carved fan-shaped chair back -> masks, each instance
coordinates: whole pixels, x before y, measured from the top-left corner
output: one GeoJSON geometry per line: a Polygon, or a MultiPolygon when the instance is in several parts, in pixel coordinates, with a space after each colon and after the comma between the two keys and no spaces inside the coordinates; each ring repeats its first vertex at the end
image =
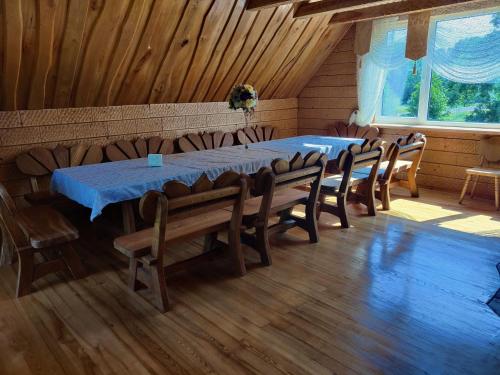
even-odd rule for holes
{"type": "Polygon", "coordinates": [[[218,131],[213,133],[207,133],[207,132],[200,134],[193,133],[187,134],[182,137],[178,140],[179,149],[183,152],[199,151],[204,150],[217,148],[221,147],[232,146],[234,143],[234,139],[232,133],[225,133],[218,131]]]}
{"type": "Polygon", "coordinates": [[[238,130],[236,136],[239,144],[247,144],[260,142],[264,141],[268,141],[277,138],[278,133],[277,129],[270,126],[264,127],[248,127],[238,130]]]}
{"type": "Polygon", "coordinates": [[[362,127],[354,123],[349,125],[343,122],[338,122],[329,128],[329,135],[334,137],[353,138],[357,138],[373,140],[379,137],[379,129],[375,127],[370,126],[366,126],[362,127]]]}
{"type": "Polygon", "coordinates": [[[117,161],[140,158],[145,158],[149,154],[162,154],[166,155],[174,153],[174,147],[173,142],[169,139],[164,139],[160,137],[152,137],[148,139],[140,138],[135,141],[121,140],[107,146],[106,149],[106,156],[111,161],[117,161]]]}

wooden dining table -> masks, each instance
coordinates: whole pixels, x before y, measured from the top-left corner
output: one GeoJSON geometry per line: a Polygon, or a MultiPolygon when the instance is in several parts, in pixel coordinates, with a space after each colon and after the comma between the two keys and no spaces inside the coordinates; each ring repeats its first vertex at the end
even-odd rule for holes
{"type": "Polygon", "coordinates": [[[101,215],[105,206],[118,203],[122,205],[124,233],[131,233],[135,231],[135,220],[133,208],[133,202],[150,190],[160,190],[166,181],[177,180],[191,186],[204,172],[212,181],[225,171],[232,170],[250,175],[255,173],[262,167],[269,166],[274,159],[281,158],[289,160],[298,152],[305,154],[311,151],[318,151],[326,154],[329,160],[335,160],[339,153],[353,143],[362,144],[362,139],[321,136],[299,136],[250,144],[246,147],[241,145],[201,151],[196,151],[163,156],[163,165],[159,167],[149,166],[147,158],[143,158],[58,169],[54,171],[51,182],[51,189],[86,207],[91,209],[90,221],[101,215]]]}

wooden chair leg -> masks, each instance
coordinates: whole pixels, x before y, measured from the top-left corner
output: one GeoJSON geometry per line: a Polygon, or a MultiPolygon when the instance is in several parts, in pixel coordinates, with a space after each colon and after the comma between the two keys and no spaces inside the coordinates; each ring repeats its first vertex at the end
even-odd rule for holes
{"type": "Polygon", "coordinates": [[[218,233],[216,232],[214,233],[212,233],[205,235],[204,240],[204,244],[203,251],[206,252],[212,250],[214,245],[217,240],[218,233]]]}
{"type": "Polygon", "coordinates": [[[496,210],[499,210],[500,208],[500,186],[499,177],[495,177],[494,179],[495,191],[495,204],[496,210]]]}
{"type": "Polygon", "coordinates": [[[390,210],[390,191],[389,184],[384,184],[384,185],[380,187],[381,200],[382,202],[383,210],[390,210]]]}
{"type": "Polygon", "coordinates": [[[348,218],[347,209],[347,198],[348,197],[344,196],[342,197],[338,197],[337,200],[338,210],[339,216],[341,223],[342,228],[348,228],[350,227],[348,218]]]}
{"type": "Polygon", "coordinates": [[[246,268],[245,261],[241,245],[241,241],[240,234],[239,230],[229,230],[228,235],[228,242],[229,248],[233,261],[236,274],[242,276],[246,274],[246,268]]]}
{"type": "Polygon", "coordinates": [[[409,173],[408,176],[408,183],[411,196],[416,198],[419,197],[418,185],[417,184],[416,179],[416,175],[409,173]]]}
{"type": "Polygon", "coordinates": [[[471,199],[473,199],[480,176],[478,175],[476,176],[475,176],[472,187],[470,195],[471,199]]]}
{"type": "Polygon", "coordinates": [[[136,291],[139,289],[140,285],[137,279],[137,274],[139,265],[139,261],[136,259],[132,258],[129,262],[128,286],[131,290],[136,291]]]}
{"type": "Polygon", "coordinates": [[[151,276],[151,287],[154,300],[154,305],[162,312],[167,312],[170,308],[170,304],[168,295],[164,267],[163,269],[163,265],[158,264],[154,264],[150,266],[151,276]]]}
{"type": "Polygon", "coordinates": [[[319,242],[319,234],[317,221],[318,213],[317,215],[318,208],[316,204],[312,205],[313,204],[307,204],[305,211],[305,221],[307,229],[309,235],[309,239],[311,243],[315,243],[319,242]]]}
{"type": "Polygon", "coordinates": [[[272,264],[272,260],[270,252],[269,235],[267,225],[265,226],[260,226],[256,227],[256,231],[255,235],[256,241],[256,247],[260,254],[261,260],[261,264],[266,266],[270,266],[272,264]]]}
{"type": "Polygon", "coordinates": [[[466,194],[468,185],[471,179],[471,175],[469,174],[467,174],[465,182],[463,187],[462,190],[459,201],[458,203],[460,204],[462,203],[464,198],[466,194]]]}
{"type": "Polygon", "coordinates": [[[18,298],[28,294],[31,292],[31,287],[34,277],[35,264],[34,263],[34,255],[33,251],[26,250],[24,251],[18,252],[18,256],[19,260],[18,265],[18,275],[16,293],[16,297],[18,298]]]}
{"type": "Polygon", "coordinates": [[[320,193],[319,195],[318,202],[318,206],[316,212],[316,219],[319,221],[322,210],[321,209],[324,204],[326,200],[326,195],[320,193]]]}
{"type": "Polygon", "coordinates": [[[0,223],[0,229],[1,245],[0,262],[0,266],[8,264],[12,264],[12,263],[14,259],[14,250],[12,245],[8,237],[4,232],[3,226],[1,222],[0,223]]]}
{"type": "Polygon", "coordinates": [[[373,186],[369,188],[367,188],[365,193],[366,199],[366,203],[368,211],[369,216],[376,216],[377,214],[376,204],[375,191],[375,187],[373,186]]]}
{"type": "Polygon", "coordinates": [[[78,254],[72,244],[68,243],[61,250],[61,254],[64,261],[75,279],[82,278],[86,276],[86,271],[84,267],[78,254]]]}

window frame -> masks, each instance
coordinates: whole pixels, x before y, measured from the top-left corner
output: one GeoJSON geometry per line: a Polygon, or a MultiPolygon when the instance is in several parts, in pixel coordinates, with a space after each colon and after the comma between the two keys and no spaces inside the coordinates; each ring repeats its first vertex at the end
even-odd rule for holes
{"type": "MultiPolygon", "coordinates": [[[[419,102],[417,117],[409,117],[383,116],[381,112],[383,102],[382,97],[379,101],[373,123],[384,125],[384,124],[391,125],[420,126],[443,127],[458,128],[463,129],[472,128],[500,130],[500,123],[465,122],[430,120],[428,118],[429,103],[432,72],[431,68],[424,58],[422,61],[422,69],[420,85],[419,102]]],[[[500,6],[486,9],[433,16],[430,19],[428,38],[435,34],[438,21],[484,15],[500,11],[500,6]]],[[[407,20],[398,21],[397,27],[402,26],[407,28],[407,20]]]]}

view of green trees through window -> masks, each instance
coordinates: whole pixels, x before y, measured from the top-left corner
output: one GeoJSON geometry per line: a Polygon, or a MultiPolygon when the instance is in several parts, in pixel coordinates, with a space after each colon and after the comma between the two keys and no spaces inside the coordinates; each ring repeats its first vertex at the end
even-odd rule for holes
{"type": "MultiPolygon", "coordinates": [[[[429,93],[427,120],[434,121],[487,123],[500,123],[500,83],[465,84],[451,81],[432,71],[429,93]]],[[[389,72],[383,92],[381,112],[381,116],[404,118],[414,118],[418,117],[421,84],[425,84],[422,80],[422,61],[417,62],[416,67],[413,62],[409,61],[406,65],[398,69],[389,72]]],[[[496,32],[500,32],[500,14],[496,13],[491,20],[496,32]]]]}

